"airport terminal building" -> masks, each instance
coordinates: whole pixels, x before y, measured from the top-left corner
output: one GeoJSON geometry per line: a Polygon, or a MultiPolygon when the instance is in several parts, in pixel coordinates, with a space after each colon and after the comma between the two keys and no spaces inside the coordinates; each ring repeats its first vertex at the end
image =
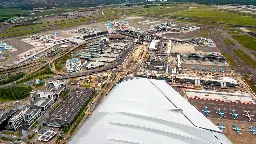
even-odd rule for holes
{"type": "Polygon", "coordinates": [[[87,143],[100,144],[118,144],[122,143],[137,144],[204,144],[208,143],[221,144],[231,144],[232,142],[224,135],[220,129],[216,126],[163,80],[157,80],[141,78],[135,78],[133,79],[125,80],[117,85],[109,94],[98,107],[91,116],[70,140],[68,144],[83,144],[87,143]]]}

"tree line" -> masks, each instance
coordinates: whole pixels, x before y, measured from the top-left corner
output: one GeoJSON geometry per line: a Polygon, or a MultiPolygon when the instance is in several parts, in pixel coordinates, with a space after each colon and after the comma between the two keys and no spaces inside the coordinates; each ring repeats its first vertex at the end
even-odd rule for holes
{"type": "Polygon", "coordinates": [[[19,100],[25,98],[29,96],[31,91],[32,91],[32,88],[29,86],[11,86],[7,87],[4,87],[0,88],[0,99],[5,100],[19,100]]]}
{"type": "Polygon", "coordinates": [[[23,77],[24,75],[25,77],[25,73],[21,72],[15,75],[12,75],[3,80],[0,81],[0,85],[2,85],[10,83],[15,81],[23,77]]]}

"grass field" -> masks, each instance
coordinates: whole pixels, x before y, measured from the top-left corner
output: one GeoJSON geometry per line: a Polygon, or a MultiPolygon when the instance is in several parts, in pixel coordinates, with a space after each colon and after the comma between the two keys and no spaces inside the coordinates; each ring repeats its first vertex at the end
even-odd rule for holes
{"type": "Polygon", "coordinates": [[[249,85],[253,92],[256,93],[256,84],[249,78],[251,77],[247,75],[243,75],[243,77],[248,85],[249,85]]]}
{"type": "Polygon", "coordinates": [[[69,9],[63,8],[58,8],[54,9],[49,9],[45,10],[42,12],[37,12],[32,16],[42,16],[54,14],[56,15],[68,12],[74,11],[76,9],[74,8],[67,8],[69,9]]]}
{"type": "Polygon", "coordinates": [[[0,38],[4,38],[8,37],[19,36],[23,35],[36,33],[45,30],[60,29],[64,29],[70,27],[74,27],[80,25],[86,24],[86,21],[87,23],[89,19],[93,19],[97,22],[106,21],[108,21],[110,17],[114,19],[122,17],[121,16],[121,14],[116,13],[116,11],[112,12],[107,13],[107,11],[105,15],[96,15],[91,18],[92,17],[83,17],[75,19],[68,19],[50,22],[46,22],[38,24],[28,25],[22,26],[10,27],[6,29],[1,33],[0,34],[0,38]]]}
{"type": "Polygon", "coordinates": [[[256,57],[256,52],[252,52],[255,57],[256,57]]]}
{"type": "Polygon", "coordinates": [[[222,53],[223,56],[227,59],[228,63],[232,66],[236,66],[236,63],[232,57],[232,56],[227,53],[222,53]]]}
{"type": "MultiPolygon", "coordinates": [[[[190,18],[194,23],[209,24],[220,23],[229,24],[252,25],[256,25],[256,19],[252,18],[253,17],[242,16],[235,14],[227,12],[223,12],[215,10],[207,6],[201,5],[193,5],[198,8],[188,9],[192,5],[185,4],[177,4],[179,5],[165,6],[156,6],[137,8],[117,9],[119,8],[106,8],[102,11],[104,11],[104,16],[100,11],[98,15],[94,15],[90,17],[73,19],[67,19],[59,21],[48,22],[44,22],[40,24],[36,24],[23,26],[13,27],[5,29],[4,32],[0,33],[0,38],[16,36],[35,33],[45,30],[62,29],[76,26],[84,24],[90,19],[92,19],[98,22],[111,20],[120,18],[124,16],[142,16],[156,18],[180,18],[178,17],[186,18],[190,18]]],[[[46,10],[43,12],[36,13],[34,16],[46,15],[55,14],[59,14],[65,12],[73,11],[73,8],[62,8],[64,9],[56,8],[58,9],[46,10]]],[[[16,13],[12,12],[8,15],[15,14],[21,10],[21,9],[17,9],[16,13]]],[[[28,11],[23,11],[22,9],[22,13],[28,13],[28,11]]],[[[234,30],[231,32],[236,34],[234,30]]],[[[203,33],[204,36],[207,33],[203,33]]]]}
{"type": "Polygon", "coordinates": [[[0,9],[0,20],[5,19],[6,19],[17,16],[24,14],[28,14],[28,10],[24,10],[16,8],[9,8],[11,9],[7,8],[9,9],[0,9]]]}
{"type": "Polygon", "coordinates": [[[255,69],[256,69],[256,62],[254,60],[241,50],[237,49],[233,49],[234,54],[235,54],[243,61],[249,66],[255,69]]]}
{"type": "Polygon", "coordinates": [[[215,10],[214,9],[207,6],[198,6],[197,8],[191,9],[187,11],[178,12],[173,14],[175,16],[184,18],[188,18],[197,23],[208,24],[219,23],[227,24],[246,25],[256,25],[256,19],[248,16],[242,16],[228,12],[224,12],[215,10]]]}
{"type": "Polygon", "coordinates": [[[238,42],[244,46],[249,49],[254,50],[256,51],[256,39],[252,38],[251,36],[245,35],[233,35],[233,38],[237,40],[238,42]]]}
{"type": "MultiPolygon", "coordinates": [[[[0,20],[4,18],[9,18],[22,15],[29,15],[29,10],[24,10],[17,8],[10,8],[6,9],[0,9],[0,20]]],[[[67,12],[74,11],[75,8],[57,8],[55,9],[47,9],[42,12],[37,12],[33,15],[31,15],[31,17],[42,16],[54,14],[59,14],[67,12]]]]}
{"type": "Polygon", "coordinates": [[[223,38],[223,40],[226,44],[231,46],[235,46],[234,42],[229,39],[225,38],[223,38]]]}
{"type": "Polygon", "coordinates": [[[239,34],[244,34],[244,32],[239,29],[231,28],[225,28],[225,30],[226,30],[228,34],[234,35],[239,34]]]}

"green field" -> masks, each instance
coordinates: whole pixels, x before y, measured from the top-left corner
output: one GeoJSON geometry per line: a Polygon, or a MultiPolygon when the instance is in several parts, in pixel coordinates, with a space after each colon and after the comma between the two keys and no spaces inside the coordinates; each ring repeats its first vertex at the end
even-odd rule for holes
{"type": "Polygon", "coordinates": [[[256,52],[252,52],[255,57],[256,57],[256,52]]]}
{"type": "Polygon", "coordinates": [[[223,56],[227,59],[228,63],[232,66],[236,66],[236,63],[232,57],[232,56],[227,53],[222,53],[223,56]]]}
{"type": "Polygon", "coordinates": [[[69,9],[65,8],[57,8],[55,9],[48,9],[41,12],[36,12],[33,16],[33,17],[36,16],[42,16],[54,14],[56,15],[68,12],[74,11],[76,9],[74,8],[67,8],[69,9]]]}
{"type": "Polygon", "coordinates": [[[233,49],[234,54],[236,55],[244,62],[249,66],[255,69],[256,69],[256,61],[255,61],[249,56],[241,50],[237,49],[233,49]]]}
{"type": "Polygon", "coordinates": [[[229,39],[225,38],[223,38],[224,43],[226,43],[226,44],[231,46],[235,46],[234,42],[229,39]]]}
{"type": "Polygon", "coordinates": [[[28,10],[24,10],[16,8],[9,8],[11,9],[7,8],[9,9],[0,9],[0,20],[4,19],[8,19],[12,17],[18,16],[24,14],[28,14],[28,10]]]}
{"type": "MultiPolygon", "coordinates": [[[[196,5],[180,4],[175,5],[163,6],[149,6],[138,8],[129,8],[125,9],[115,8],[107,8],[103,9],[105,15],[101,14],[101,12],[92,16],[83,18],[69,19],[62,20],[49,22],[43,22],[39,24],[34,24],[22,26],[8,28],[3,31],[5,32],[0,33],[0,38],[10,37],[14,36],[18,36],[35,33],[45,30],[62,29],[76,26],[84,24],[90,20],[94,20],[97,22],[107,21],[120,18],[124,16],[142,16],[156,18],[167,18],[171,19],[175,18],[184,21],[184,19],[189,18],[187,21],[191,21],[196,23],[205,24],[214,24],[218,23],[218,25],[223,24],[229,24],[252,25],[256,25],[256,19],[248,16],[243,16],[235,14],[228,12],[223,12],[215,10],[207,6],[203,5],[196,5]],[[190,5],[191,6],[197,7],[189,10],[190,5]]],[[[34,16],[40,16],[54,14],[59,14],[65,12],[69,12],[74,10],[74,8],[59,8],[55,9],[50,9],[43,12],[37,12],[34,16]]],[[[11,12],[8,15],[16,14],[22,11],[22,13],[28,13],[28,11],[24,11],[20,9],[16,9],[18,10],[11,12]]],[[[237,34],[238,31],[234,31],[230,30],[231,33],[237,34]]],[[[202,36],[207,34],[202,32],[202,36]]]]}
{"type": "Polygon", "coordinates": [[[224,23],[222,24],[227,24],[246,25],[256,25],[256,19],[252,17],[248,16],[243,16],[236,14],[231,13],[229,12],[225,12],[214,10],[214,9],[207,6],[198,6],[197,8],[191,9],[187,11],[178,12],[173,14],[174,16],[184,18],[188,18],[194,22],[198,23],[207,24],[220,23],[218,24],[224,23]]]}
{"type": "Polygon", "coordinates": [[[244,32],[239,29],[233,28],[225,28],[225,30],[226,30],[228,34],[234,35],[239,34],[244,34],[244,32]]]}
{"type": "Polygon", "coordinates": [[[233,35],[233,38],[237,40],[237,41],[245,47],[249,49],[254,50],[256,51],[256,39],[253,38],[253,37],[246,35],[233,35]]]}
{"type": "MultiPolygon", "coordinates": [[[[22,15],[26,14],[24,15],[29,15],[29,10],[23,10],[19,8],[8,8],[6,9],[0,9],[0,20],[4,18],[9,18],[18,16],[22,15]]],[[[75,8],[58,8],[54,9],[47,9],[41,12],[35,12],[35,14],[33,15],[31,15],[31,17],[42,16],[54,14],[59,14],[67,12],[74,11],[75,8]]]]}
{"type": "Polygon", "coordinates": [[[256,92],[256,84],[252,81],[250,77],[252,76],[249,75],[243,75],[243,77],[246,82],[250,87],[255,94],[256,92]]]}

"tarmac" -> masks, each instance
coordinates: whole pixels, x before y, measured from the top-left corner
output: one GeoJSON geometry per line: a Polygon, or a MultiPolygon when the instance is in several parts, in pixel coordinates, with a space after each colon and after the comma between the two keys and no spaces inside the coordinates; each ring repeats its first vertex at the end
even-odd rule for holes
{"type": "Polygon", "coordinates": [[[219,122],[225,127],[224,132],[223,130],[225,136],[226,136],[230,139],[233,144],[255,144],[256,138],[256,136],[252,134],[253,133],[249,131],[249,126],[253,126],[254,129],[256,129],[256,126],[254,122],[242,122],[234,120],[221,119],[217,118],[209,118],[213,123],[217,125],[219,122]],[[235,130],[233,130],[233,125],[236,124],[241,131],[242,134],[237,134],[235,130]]]}
{"type": "Polygon", "coordinates": [[[222,118],[220,119],[223,119],[234,120],[233,116],[230,113],[233,108],[238,115],[239,116],[235,119],[238,121],[247,122],[249,122],[249,118],[243,115],[243,114],[247,114],[243,111],[250,111],[249,114],[254,116],[250,117],[252,118],[251,122],[255,122],[256,118],[256,108],[255,110],[256,105],[254,104],[250,104],[234,103],[217,101],[194,99],[189,99],[189,102],[199,110],[197,111],[199,111],[205,115],[204,111],[201,110],[204,110],[204,106],[206,106],[208,109],[210,111],[208,116],[206,117],[215,118],[220,118],[219,113],[218,115],[217,110],[219,107],[224,114],[222,118]]]}

